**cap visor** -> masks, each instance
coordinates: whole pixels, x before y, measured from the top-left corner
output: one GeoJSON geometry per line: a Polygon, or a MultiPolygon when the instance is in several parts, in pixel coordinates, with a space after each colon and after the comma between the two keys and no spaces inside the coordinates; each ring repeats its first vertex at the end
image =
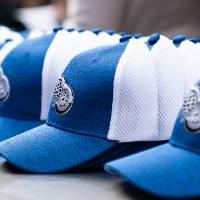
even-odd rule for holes
{"type": "Polygon", "coordinates": [[[49,126],[45,124],[12,138],[7,140],[0,143],[0,154],[9,162],[15,166],[29,172],[38,173],[52,173],[64,171],[71,169],[74,167],[76,167],[108,150],[118,143],[116,142],[107,140],[95,137],[87,136],[64,131],[49,126]]]}
{"type": "Polygon", "coordinates": [[[190,152],[186,150],[175,147],[169,144],[165,144],[151,149],[131,156],[108,163],[105,167],[106,171],[112,173],[116,173],[126,178],[130,183],[136,187],[154,195],[167,198],[190,198],[200,196],[200,192],[199,188],[200,182],[200,178],[198,168],[200,165],[200,155],[190,152]]]}
{"type": "Polygon", "coordinates": [[[20,120],[14,119],[2,117],[0,117],[0,141],[2,141],[6,139],[10,138],[26,131],[36,127],[39,126],[45,122],[38,121],[22,120],[20,120]]]}

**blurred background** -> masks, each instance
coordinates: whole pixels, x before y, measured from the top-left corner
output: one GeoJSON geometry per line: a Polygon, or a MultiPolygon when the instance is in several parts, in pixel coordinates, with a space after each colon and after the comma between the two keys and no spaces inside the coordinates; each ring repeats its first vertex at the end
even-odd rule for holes
{"type": "Polygon", "coordinates": [[[177,34],[185,34],[194,37],[198,37],[200,34],[200,28],[199,24],[200,18],[200,11],[199,13],[200,4],[200,0],[119,0],[0,0],[0,23],[17,30],[32,29],[40,29],[46,31],[57,25],[63,25],[67,28],[83,28],[90,29],[94,28],[111,29],[118,31],[124,31],[132,33],[140,33],[151,34],[155,32],[159,32],[168,36],[172,37],[177,34]]]}

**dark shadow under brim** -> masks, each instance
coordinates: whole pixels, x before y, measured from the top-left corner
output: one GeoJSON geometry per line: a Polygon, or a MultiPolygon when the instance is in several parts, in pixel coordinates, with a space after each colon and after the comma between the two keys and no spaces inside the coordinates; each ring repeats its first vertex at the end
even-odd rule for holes
{"type": "Polygon", "coordinates": [[[17,167],[26,171],[34,173],[53,173],[66,171],[78,166],[82,164],[108,150],[119,143],[95,137],[87,136],[64,131],[44,124],[36,128],[30,130],[0,143],[0,153],[8,162],[17,167]]]}
{"type": "Polygon", "coordinates": [[[26,131],[41,125],[45,123],[41,121],[19,120],[11,118],[0,117],[0,142],[7,139],[15,136],[26,131]]]}
{"type": "Polygon", "coordinates": [[[200,155],[186,150],[175,147],[170,144],[165,144],[158,147],[155,147],[149,150],[111,162],[105,165],[105,169],[107,172],[116,174],[120,175],[129,181],[135,187],[152,194],[160,197],[167,198],[192,198],[200,196],[200,174],[199,170],[200,162],[200,155]]]}

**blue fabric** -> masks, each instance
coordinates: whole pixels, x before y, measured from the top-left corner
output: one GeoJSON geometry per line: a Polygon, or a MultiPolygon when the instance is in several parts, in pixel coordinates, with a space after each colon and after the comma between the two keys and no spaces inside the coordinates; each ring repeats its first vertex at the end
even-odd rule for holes
{"type": "Polygon", "coordinates": [[[119,41],[122,42],[126,42],[130,39],[134,37],[131,35],[124,35],[126,36],[122,36],[119,41]]]}
{"type": "Polygon", "coordinates": [[[3,70],[9,81],[10,85],[10,94],[7,100],[1,103],[0,104],[0,116],[11,118],[23,119],[30,120],[37,120],[40,118],[41,104],[41,92],[42,72],[44,59],[48,48],[54,38],[55,34],[51,34],[35,39],[27,40],[19,45],[13,50],[11,51],[2,64],[3,70]]]}
{"type": "Polygon", "coordinates": [[[150,36],[149,37],[148,41],[146,43],[149,49],[151,50],[153,46],[157,43],[160,38],[160,34],[159,33],[155,33],[150,36]]]}
{"type": "Polygon", "coordinates": [[[112,29],[107,29],[109,30],[103,30],[110,35],[112,35],[116,33],[116,31],[112,29]]]}
{"type": "Polygon", "coordinates": [[[116,68],[118,64],[120,58],[123,53],[128,42],[119,44],[103,47],[96,48],[82,53],[75,57],[67,67],[64,73],[67,82],[73,90],[74,96],[74,101],[71,110],[67,113],[63,115],[58,115],[55,111],[54,105],[51,106],[47,123],[51,125],[60,129],[73,132],[77,134],[95,136],[106,138],[108,133],[110,122],[112,109],[113,91],[114,79],[116,68]]]}
{"type": "Polygon", "coordinates": [[[175,146],[189,150],[197,153],[200,154],[200,134],[191,133],[186,127],[184,122],[182,112],[180,112],[176,122],[173,134],[170,140],[170,143],[175,146]]]}
{"type": "MultiPolygon", "coordinates": [[[[158,196],[170,198],[181,198],[185,197],[189,198],[196,197],[200,197],[200,192],[199,188],[200,182],[200,177],[198,173],[198,166],[200,166],[200,133],[191,133],[191,131],[186,128],[185,121],[181,110],[176,120],[172,136],[168,144],[162,145],[153,149],[109,163],[105,167],[106,170],[112,173],[117,173],[126,178],[135,186],[148,192],[154,194],[158,196]]],[[[200,82],[197,83],[200,85],[200,82]]]]}
{"type": "Polygon", "coordinates": [[[103,31],[101,28],[95,28],[90,30],[92,31],[92,32],[98,35],[99,33],[103,31]]]}
{"type": "Polygon", "coordinates": [[[105,170],[111,173],[118,174],[126,179],[134,186],[145,191],[160,197],[170,198],[186,198],[199,197],[200,195],[199,184],[200,186],[200,177],[198,173],[198,166],[200,166],[200,155],[181,149],[174,147],[170,144],[165,144],[137,154],[115,161],[109,163],[105,165],[105,170]]]}
{"type": "Polygon", "coordinates": [[[173,44],[177,47],[179,47],[182,42],[187,39],[186,36],[182,35],[178,35],[174,37],[173,40],[173,44]]]}
{"type": "Polygon", "coordinates": [[[190,38],[188,39],[194,43],[200,43],[200,38],[190,38]]]}
{"type": "Polygon", "coordinates": [[[22,37],[26,39],[29,35],[31,31],[32,30],[27,29],[29,30],[20,31],[19,33],[20,33],[22,37]]]}
{"type": "Polygon", "coordinates": [[[55,33],[61,30],[63,30],[63,27],[61,26],[57,26],[53,28],[53,32],[55,32],[55,33]]]}
{"type": "Polygon", "coordinates": [[[20,120],[8,118],[4,118],[0,117],[0,141],[2,141],[15,136],[16,135],[31,129],[36,127],[44,123],[45,122],[38,121],[20,120]]]}
{"type": "Polygon", "coordinates": [[[71,170],[82,170],[84,169],[102,167],[106,161],[107,161],[129,155],[132,153],[135,153],[154,146],[160,144],[161,142],[120,143],[95,137],[85,136],[63,131],[46,125],[43,125],[36,128],[21,134],[15,137],[0,143],[0,154],[11,164],[21,169],[34,173],[53,173],[71,170]]]}
{"type": "Polygon", "coordinates": [[[101,139],[97,137],[83,136],[76,134],[60,130],[53,127],[48,126],[45,124],[29,131],[23,133],[0,143],[0,154],[5,158],[12,164],[20,168],[30,172],[37,173],[53,173],[68,170],[81,164],[91,159],[108,150],[118,143],[117,142],[101,139]]]}

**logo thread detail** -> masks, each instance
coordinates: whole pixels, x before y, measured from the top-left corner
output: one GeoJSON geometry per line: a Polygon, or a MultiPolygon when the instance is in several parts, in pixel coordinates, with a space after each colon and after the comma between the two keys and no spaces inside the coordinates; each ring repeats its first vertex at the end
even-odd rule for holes
{"type": "Polygon", "coordinates": [[[200,130],[200,90],[199,86],[196,85],[190,90],[187,96],[185,96],[184,101],[184,103],[182,107],[183,114],[186,126],[190,131],[195,132],[199,132],[200,130]]]}
{"type": "Polygon", "coordinates": [[[66,83],[64,76],[61,76],[58,80],[58,81],[55,88],[53,96],[54,106],[55,104],[55,110],[58,114],[62,115],[67,113],[71,108],[74,100],[74,96],[73,91],[70,85],[66,83]]]}
{"type": "Polygon", "coordinates": [[[0,70],[0,102],[3,102],[7,100],[9,96],[10,92],[10,86],[8,78],[7,78],[2,69],[1,67],[0,70]]]}

